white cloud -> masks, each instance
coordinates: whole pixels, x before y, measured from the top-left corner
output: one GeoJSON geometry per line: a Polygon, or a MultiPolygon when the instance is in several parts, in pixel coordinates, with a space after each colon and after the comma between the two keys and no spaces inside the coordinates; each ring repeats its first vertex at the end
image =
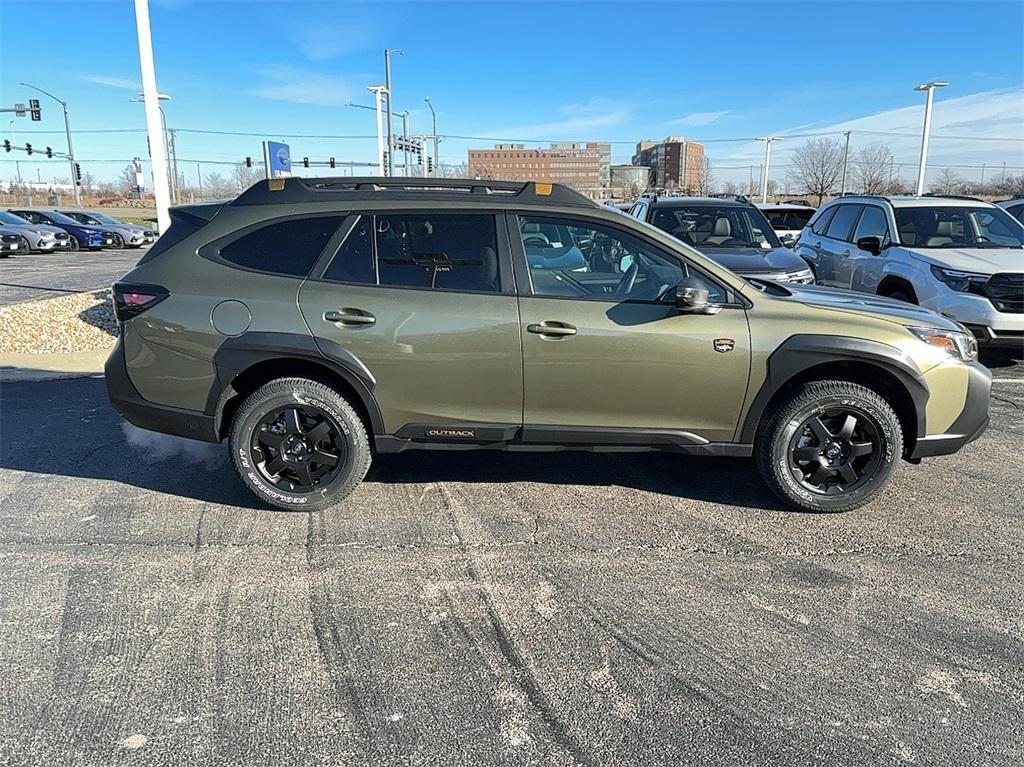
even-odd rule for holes
{"type": "Polygon", "coordinates": [[[627,102],[598,98],[592,98],[587,101],[569,104],[557,109],[562,119],[485,131],[484,135],[503,137],[521,138],[525,140],[581,140],[594,138],[594,131],[625,123],[633,117],[632,109],[627,102]]]}
{"type": "Polygon", "coordinates": [[[693,112],[668,122],[669,125],[688,127],[700,127],[709,125],[717,121],[731,113],[731,110],[723,110],[721,111],[715,111],[693,112]]]}
{"type": "Polygon", "coordinates": [[[353,51],[366,48],[370,41],[370,33],[366,27],[356,25],[334,24],[312,25],[295,33],[295,40],[299,51],[308,59],[316,61],[328,60],[353,51]]]}
{"type": "Polygon", "coordinates": [[[127,78],[99,75],[80,75],[78,79],[96,84],[138,92],[141,91],[141,86],[138,81],[127,78]]]}
{"type": "Polygon", "coordinates": [[[266,67],[259,72],[270,82],[251,91],[255,95],[272,100],[320,106],[338,106],[343,105],[355,99],[362,89],[358,86],[356,78],[327,74],[289,66],[266,67]]]}

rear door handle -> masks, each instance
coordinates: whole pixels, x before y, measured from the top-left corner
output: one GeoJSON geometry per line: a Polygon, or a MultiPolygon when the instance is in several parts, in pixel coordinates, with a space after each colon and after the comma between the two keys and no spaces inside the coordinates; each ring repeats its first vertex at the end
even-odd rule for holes
{"type": "Polygon", "coordinates": [[[325,312],[323,316],[326,321],[346,325],[373,325],[376,321],[376,317],[372,314],[359,309],[349,308],[343,308],[339,310],[325,312]]]}
{"type": "Polygon", "coordinates": [[[577,333],[576,327],[570,324],[554,321],[543,321],[545,322],[529,324],[527,327],[528,332],[550,338],[558,338],[572,336],[577,333]]]}

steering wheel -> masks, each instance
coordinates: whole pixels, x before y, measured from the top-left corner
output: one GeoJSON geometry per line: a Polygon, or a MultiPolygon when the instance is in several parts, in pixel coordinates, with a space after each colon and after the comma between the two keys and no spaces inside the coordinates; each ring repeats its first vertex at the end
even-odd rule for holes
{"type": "Polygon", "coordinates": [[[626,297],[631,293],[636,281],[639,270],[639,260],[635,255],[631,264],[620,280],[613,294],[617,297],[626,297]]]}
{"type": "Polygon", "coordinates": [[[542,233],[529,233],[522,236],[522,240],[524,245],[530,244],[532,242],[536,244],[546,245],[550,245],[550,241],[548,237],[542,233]]]}

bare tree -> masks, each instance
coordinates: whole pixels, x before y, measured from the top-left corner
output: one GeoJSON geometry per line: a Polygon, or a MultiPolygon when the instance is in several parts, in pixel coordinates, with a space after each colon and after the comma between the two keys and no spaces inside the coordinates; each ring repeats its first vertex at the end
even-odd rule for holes
{"type": "Polygon", "coordinates": [[[893,154],[889,146],[882,143],[873,143],[864,146],[857,150],[853,162],[853,170],[854,182],[858,191],[867,194],[881,194],[887,191],[893,162],[893,154]]]}
{"type": "Polygon", "coordinates": [[[132,189],[136,183],[136,173],[134,164],[130,163],[122,169],[122,170],[118,180],[120,182],[121,192],[126,193],[132,189]]]}
{"type": "Polygon", "coordinates": [[[944,168],[935,181],[930,185],[929,190],[934,193],[945,194],[954,194],[961,193],[965,190],[966,182],[959,174],[948,168],[944,168]]]}
{"type": "Polygon", "coordinates": [[[235,187],[235,191],[243,191],[247,189],[257,182],[264,175],[261,167],[248,167],[243,164],[239,164],[232,167],[231,174],[231,180],[235,187]]]}
{"type": "Polygon", "coordinates": [[[723,193],[730,195],[737,195],[739,192],[739,188],[735,182],[730,181],[726,181],[723,185],[723,193]]]}
{"type": "Polygon", "coordinates": [[[208,196],[216,198],[229,196],[234,192],[236,188],[233,182],[224,177],[224,175],[215,171],[206,176],[203,183],[204,189],[208,196]]]}
{"type": "Polygon", "coordinates": [[[795,184],[803,188],[807,194],[816,197],[818,206],[826,196],[834,193],[841,177],[844,158],[844,145],[839,139],[821,138],[812,138],[794,152],[791,163],[791,168],[788,174],[795,184]]]}

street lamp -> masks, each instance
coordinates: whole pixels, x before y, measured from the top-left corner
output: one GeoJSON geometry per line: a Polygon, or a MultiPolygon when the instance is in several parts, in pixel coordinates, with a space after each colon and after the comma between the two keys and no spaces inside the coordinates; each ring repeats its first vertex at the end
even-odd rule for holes
{"type": "Polygon", "coordinates": [[[949,82],[939,81],[932,81],[915,86],[914,91],[926,91],[926,103],[921,148],[916,195],[921,196],[924,191],[927,154],[930,132],[934,89],[947,86],[949,82]]]}
{"type": "Polygon", "coordinates": [[[435,172],[438,167],[439,160],[438,157],[438,150],[439,138],[437,132],[437,121],[436,112],[429,96],[424,98],[424,100],[430,109],[432,116],[432,136],[434,144],[434,164],[435,172]]]}
{"type": "Polygon", "coordinates": [[[766,145],[764,176],[762,182],[762,203],[767,203],[768,183],[770,171],[770,151],[772,142],[782,140],[781,137],[766,136],[756,139],[759,141],[764,141],[766,145]]]}
{"type": "Polygon", "coordinates": [[[68,157],[71,175],[71,180],[73,193],[76,206],[80,206],[81,202],[79,188],[76,177],[74,156],[69,121],[67,102],[60,99],[48,92],[36,86],[21,81],[19,85],[35,90],[53,99],[62,105],[64,117],[68,149],[68,157]]]}
{"type": "MultiPolygon", "coordinates": [[[[170,198],[172,203],[177,202],[177,186],[176,155],[173,143],[173,136],[169,140],[166,114],[162,106],[158,103],[158,107],[160,114],[165,146],[165,154],[164,161],[168,168],[170,198]]],[[[137,97],[129,98],[130,103],[144,103],[144,94],[139,93],[137,97]]],[[[170,96],[164,93],[157,93],[158,102],[172,100],[170,96]]]]}
{"type": "Polygon", "coordinates": [[[388,152],[387,169],[389,176],[393,175],[393,135],[391,118],[393,109],[392,98],[391,63],[391,57],[392,53],[396,53],[400,55],[405,55],[405,50],[387,48],[384,49],[385,69],[385,90],[386,112],[386,121],[388,152]]]}
{"type": "MultiPolygon", "coordinates": [[[[409,118],[410,112],[407,110],[402,113],[389,113],[393,116],[400,116],[403,120],[403,137],[406,144],[404,151],[404,172],[405,176],[409,176],[409,156],[408,152],[409,128],[409,118]]],[[[366,109],[376,111],[377,107],[348,102],[345,106],[366,109]]],[[[373,87],[369,87],[369,90],[374,91],[373,87]]]]}

